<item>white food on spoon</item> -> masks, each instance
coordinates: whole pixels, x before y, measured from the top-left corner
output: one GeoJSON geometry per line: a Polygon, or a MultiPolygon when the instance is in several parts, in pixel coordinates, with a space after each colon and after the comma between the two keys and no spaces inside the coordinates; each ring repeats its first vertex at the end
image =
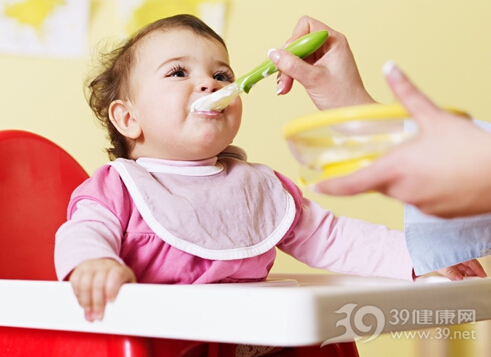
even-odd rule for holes
{"type": "Polygon", "coordinates": [[[201,97],[191,104],[191,112],[198,111],[204,111],[215,110],[220,111],[226,108],[235,97],[242,91],[236,83],[232,83],[213,93],[209,95],[201,97]]]}

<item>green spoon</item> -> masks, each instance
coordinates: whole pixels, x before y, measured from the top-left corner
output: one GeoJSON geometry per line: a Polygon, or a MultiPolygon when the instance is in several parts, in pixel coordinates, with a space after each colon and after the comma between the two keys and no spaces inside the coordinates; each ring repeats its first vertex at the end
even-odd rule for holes
{"type": "MultiPolygon", "coordinates": [[[[254,84],[274,73],[277,72],[277,69],[271,60],[267,60],[259,66],[247,74],[243,76],[236,81],[209,95],[200,98],[193,103],[191,107],[191,111],[206,111],[215,110],[220,111],[229,105],[232,100],[243,92],[248,93],[254,84]]],[[[306,35],[289,44],[285,49],[290,52],[301,58],[305,57],[316,51],[326,40],[328,36],[328,31],[318,31],[306,35]]]]}

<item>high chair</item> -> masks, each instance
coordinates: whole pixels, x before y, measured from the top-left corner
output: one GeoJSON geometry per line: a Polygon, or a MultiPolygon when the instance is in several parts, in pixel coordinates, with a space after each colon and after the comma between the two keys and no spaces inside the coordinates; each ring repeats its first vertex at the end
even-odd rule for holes
{"type": "MultiPolygon", "coordinates": [[[[88,177],[83,168],[64,150],[52,142],[33,133],[17,130],[0,131],[0,151],[1,155],[0,174],[0,206],[2,210],[0,217],[0,229],[2,233],[0,243],[0,279],[35,280],[56,280],[54,265],[54,236],[57,229],[66,219],[66,211],[71,192],[88,177]]],[[[112,336],[43,330],[35,330],[0,327],[0,355],[5,356],[97,356],[147,356],[140,352],[145,349],[146,340],[121,336],[112,336]],[[93,353],[100,350],[109,352],[107,354],[93,353]]]]}
{"type": "MultiPolygon", "coordinates": [[[[83,168],[65,151],[53,142],[33,133],[17,130],[0,131],[0,206],[2,210],[0,217],[0,283],[3,287],[0,306],[10,305],[7,310],[0,314],[0,356],[75,357],[141,357],[152,356],[175,357],[236,357],[237,344],[133,336],[105,332],[99,333],[97,324],[65,332],[49,314],[42,316],[40,325],[21,322],[30,319],[36,320],[36,313],[44,314],[43,309],[57,309],[63,305],[64,301],[57,302],[54,307],[36,305],[49,305],[49,299],[45,299],[41,293],[46,286],[53,298],[60,297],[56,292],[58,288],[66,292],[68,283],[38,282],[56,280],[53,258],[55,232],[66,219],[66,211],[71,192],[88,177],[83,168]],[[7,292],[16,291],[20,289],[19,297],[11,301],[7,292]],[[8,320],[8,313],[13,313],[13,320],[8,320]],[[24,291],[25,285],[32,288],[24,291]],[[23,282],[14,280],[28,280],[23,282]]],[[[272,356],[299,357],[358,357],[356,345],[350,342],[330,344],[322,348],[317,345],[313,347],[287,347],[272,356]]],[[[76,302],[69,301],[69,306],[75,308],[76,302]]],[[[209,321],[209,328],[213,330],[213,321],[209,321]]]]}

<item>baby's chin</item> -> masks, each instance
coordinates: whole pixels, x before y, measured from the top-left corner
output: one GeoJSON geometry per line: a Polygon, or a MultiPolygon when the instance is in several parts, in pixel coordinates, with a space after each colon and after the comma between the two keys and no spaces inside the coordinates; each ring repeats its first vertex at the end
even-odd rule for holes
{"type": "Polygon", "coordinates": [[[230,146],[229,144],[217,145],[205,145],[203,142],[199,150],[183,153],[179,155],[177,160],[186,161],[200,161],[210,159],[216,157],[224,151],[230,146]]]}

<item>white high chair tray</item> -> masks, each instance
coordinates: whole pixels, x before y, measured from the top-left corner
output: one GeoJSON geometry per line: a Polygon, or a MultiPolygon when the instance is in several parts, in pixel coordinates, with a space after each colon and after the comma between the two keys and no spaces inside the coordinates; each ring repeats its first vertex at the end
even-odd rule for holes
{"type": "Polygon", "coordinates": [[[391,331],[410,330],[491,319],[491,278],[467,278],[459,282],[451,282],[442,277],[420,278],[414,283],[397,280],[336,275],[272,275],[267,282],[236,284],[186,285],[165,285],[131,284],[123,286],[116,301],[108,306],[103,321],[90,323],[85,320],[69,283],[32,281],[0,280],[0,326],[91,332],[193,340],[284,346],[296,346],[321,344],[327,340],[334,342],[350,341],[359,336],[367,338],[391,331]],[[360,321],[368,325],[364,332],[360,330],[360,321]]]}

